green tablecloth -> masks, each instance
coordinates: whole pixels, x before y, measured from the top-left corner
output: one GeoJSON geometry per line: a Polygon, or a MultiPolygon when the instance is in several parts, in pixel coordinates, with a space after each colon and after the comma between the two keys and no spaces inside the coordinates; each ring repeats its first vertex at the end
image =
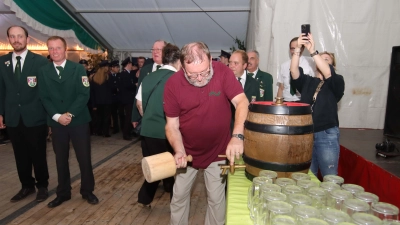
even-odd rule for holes
{"type": "MultiPolygon", "coordinates": [[[[247,205],[247,200],[248,188],[252,182],[245,177],[244,169],[237,169],[234,175],[228,173],[227,194],[226,198],[227,204],[226,225],[253,225],[253,221],[251,219],[249,215],[249,211],[247,205]]],[[[308,173],[313,181],[319,182],[319,180],[310,172],[308,173]]]]}

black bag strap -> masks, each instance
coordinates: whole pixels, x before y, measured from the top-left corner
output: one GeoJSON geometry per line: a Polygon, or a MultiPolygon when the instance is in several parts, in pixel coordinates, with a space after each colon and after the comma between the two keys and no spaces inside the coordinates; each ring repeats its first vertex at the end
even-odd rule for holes
{"type": "Polygon", "coordinates": [[[157,83],[153,88],[150,93],[149,98],[148,96],[146,104],[143,108],[143,115],[145,111],[145,107],[146,108],[152,94],[161,81],[170,73],[168,73],[164,75],[157,83]]]}

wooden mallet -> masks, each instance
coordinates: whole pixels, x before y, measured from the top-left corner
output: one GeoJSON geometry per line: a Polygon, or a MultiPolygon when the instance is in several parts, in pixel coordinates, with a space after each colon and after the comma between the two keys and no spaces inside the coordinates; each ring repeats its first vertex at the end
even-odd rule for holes
{"type": "MultiPolygon", "coordinates": [[[[177,170],[175,160],[173,156],[170,152],[166,152],[162,153],[142,158],[142,170],[146,181],[150,183],[164,179],[175,175],[177,170]]],[[[186,158],[188,162],[192,162],[193,159],[191,155],[188,155],[186,158]]]]}

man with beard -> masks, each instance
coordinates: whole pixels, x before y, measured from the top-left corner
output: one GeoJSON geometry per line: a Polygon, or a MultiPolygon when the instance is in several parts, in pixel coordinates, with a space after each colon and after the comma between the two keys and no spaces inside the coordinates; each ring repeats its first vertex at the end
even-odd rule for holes
{"type": "Polygon", "coordinates": [[[247,69],[247,75],[249,75],[257,80],[260,84],[259,88],[260,94],[260,98],[264,101],[272,101],[273,99],[273,79],[271,74],[265,72],[260,70],[258,66],[259,66],[259,55],[258,51],[254,50],[251,50],[247,52],[247,54],[249,59],[247,69]]]}
{"type": "Polygon", "coordinates": [[[46,113],[40,100],[37,79],[39,72],[39,68],[48,63],[47,59],[28,50],[27,45],[29,38],[27,30],[23,27],[17,26],[12,26],[7,29],[7,37],[14,50],[10,53],[0,57],[0,129],[4,129],[6,126],[2,116],[7,115],[7,129],[13,148],[19,179],[23,188],[9,201],[16,202],[23,199],[36,191],[35,186],[39,189],[35,200],[39,202],[46,200],[48,196],[48,181],[49,177],[46,156],[46,138],[47,134],[46,113]],[[33,167],[35,177],[32,177],[32,167],[33,167]]]}
{"type": "Polygon", "coordinates": [[[181,59],[182,69],[168,79],[164,92],[164,109],[166,117],[166,135],[175,153],[174,157],[178,169],[187,166],[187,155],[193,155],[192,164],[187,167],[186,173],[177,173],[173,191],[173,195],[170,206],[171,210],[171,224],[187,224],[190,208],[190,194],[198,169],[204,169],[204,176],[207,193],[208,206],[204,224],[225,224],[225,180],[220,174],[219,164],[224,164],[225,160],[217,155],[225,153],[232,166],[236,155],[237,160],[243,152],[243,139],[244,123],[247,116],[249,102],[246,97],[241,86],[230,69],[221,63],[212,61],[208,46],[201,42],[194,42],[184,46],[181,51],[181,59]],[[234,128],[231,136],[230,124],[231,102],[236,109],[234,128]]]}

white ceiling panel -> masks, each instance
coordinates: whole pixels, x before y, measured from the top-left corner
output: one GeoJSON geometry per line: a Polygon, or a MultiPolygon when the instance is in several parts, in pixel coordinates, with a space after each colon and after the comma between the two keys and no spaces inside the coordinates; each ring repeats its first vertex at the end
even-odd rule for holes
{"type": "Polygon", "coordinates": [[[215,52],[221,49],[228,50],[234,43],[234,38],[237,37],[241,40],[245,40],[250,7],[250,0],[224,0],[218,1],[204,0],[200,1],[178,0],[149,0],[143,1],[121,0],[117,1],[101,0],[93,1],[67,0],[75,9],[76,13],[80,13],[91,26],[116,50],[124,50],[140,52],[148,52],[155,40],[162,39],[175,44],[180,47],[187,43],[194,41],[203,41],[209,46],[210,50],[215,52]]]}

